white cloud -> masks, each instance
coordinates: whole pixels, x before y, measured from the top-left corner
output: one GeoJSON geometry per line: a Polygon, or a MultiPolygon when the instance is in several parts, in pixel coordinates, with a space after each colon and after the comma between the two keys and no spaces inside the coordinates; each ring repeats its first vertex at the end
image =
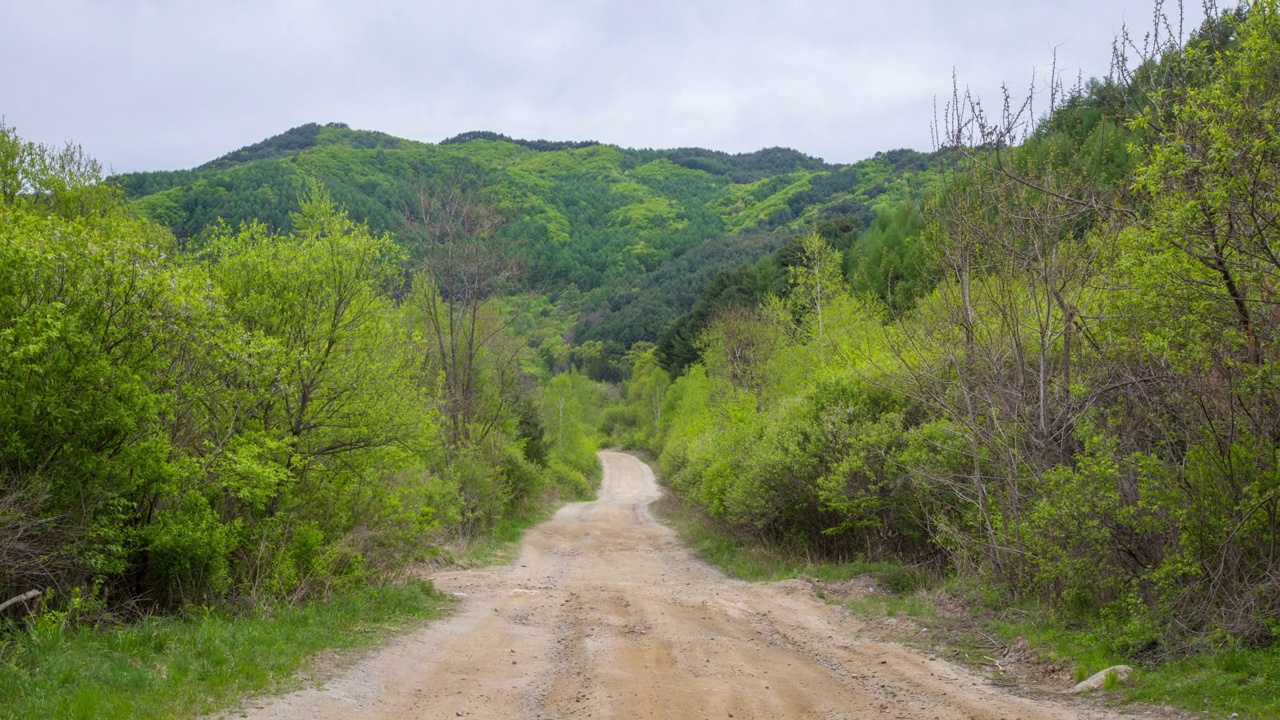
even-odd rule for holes
{"type": "Polygon", "coordinates": [[[1036,67],[1042,76],[1056,49],[1060,66],[1089,75],[1106,73],[1112,36],[1125,20],[1144,28],[1152,0],[1057,2],[902,0],[891,2],[795,0],[774,2],[550,0],[446,2],[233,1],[212,3],[183,0],[0,0],[0,27],[21,29],[0,45],[0,113],[26,137],[47,142],[76,141],[117,170],[189,167],[304,122],[339,121],[430,142],[478,128],[520,137],[597,140],[635,147],[703,146],[735,152],[782,144],[837,162],[851,162],[883,149],[905,146],[928,149],[934,97],[949,97],[953,67],[963,83],[990,97],[1004,80],[1022,90],[1036,67]]]}

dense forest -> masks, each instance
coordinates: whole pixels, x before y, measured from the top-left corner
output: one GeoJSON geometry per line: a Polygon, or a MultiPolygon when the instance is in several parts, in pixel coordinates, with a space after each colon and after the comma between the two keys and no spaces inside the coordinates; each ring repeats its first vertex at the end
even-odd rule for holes
{"type": "Polygon", "coordinates": [[[176,607],[290,603],[390,576],[456,537],[482,532],[533,507],[592,494],[600,443],[651,451],[671,489],[740,537],[830,560],[892,560],[931,576],[968,582],[996,604],[1041,603],[1057,622],[1097,628],[1099,640],[1124,657],[1170,657],[1206,648],[1275,646],[1280,637],[1280,3],[1263,0],[1211,17],[1187,40],[1121,38],[1113,75],[1065,88],[1056,76],[1046,98],[990,109],[958,90],[939,117],[935,152],[896,150],[839,166],[782,147],[736,155],[694,148],[650,150],[469,132],[432,145],[332,123],[303,125],[190,170],[106,176],[82,149],[38,146],[0,123],[0,601],[39,588],[48,607],[176,607]]]}
{"type": "Polygon", "coordinates": [[[1060,623],[1088,622],[1121,657],[1159,657],[1227,643],[1266,647],[1280,639],[1280,310],[1277,300],[1280,160],[1280,20],[1275,2],[1261,2],[1209,19],[1185,45],[1157,45],[1135,65],[1072,90],[1055,85],[1049,115],[1032,117],[1013,106],[992,112],[958,92],[940,125],[951,160],[920,200],[878,206],[875,221],[847,245],[838,233],[804,233],[758,264],[716,277],[690,312],[669,327],[657,346],[636,357],[624,403],[604,420],[615,441],[655,451],[670,485],[742,535],[832,558],[894,559],[976,582],[1009,604],[1032,598],[1048,606],[1060,623]]]}
{"type": "Polygon", "coordinates": [[[834,166],[792,150],[776,148],[738,155],[699,149],[633,150],[590,142],[525,141],[489,132],[468,132],[436,144],[415,142],[332,123],[305,125],[234,152],[190,171],[139,173],[110,178],[136,212],[171,229],[184,249],[201,248],[222,222],[234,228],[255,221],[281,233],[291,231],[300,193],[310,181],[320,181],[338,204],[374,232],[388,233],[412,255],[417,250],[412,225],[422,213],[422,200],[443,185],[464,185],[482,193],[506,218],[499,233],[522,264],[521,289],[543,293],[583,311],[577,337],[602,342],[614,362],[636,341],[655,342],[668,323],[691,308],[700,289],[714,273],[757,260],[801,227],[838,218],[864,226],[874,218],[873,204],[912,197],[933,173],[931,156],[907,150],[889,152],[850,166],[834,166]]]}
{"type": "MultiPolygon", "coordinates": [[[[139,216],[101,176],[100,168],[78,148],[54,149],[23,141],[12,128],[0,127],[0,477],[0,596],[40,589],[47,605],[166,608],[205,604],[294,602],[386,577],[430,554],[449,536],[481,532],[553,495],[585,498],[598,478],[591,419],[598,389],[576,372],[540,383],[527,362],[533,353],[499,300],[505,262],[483,231],[461,237],[460,218],[439,215],[417,227],[434,244],[415,262],[390,237],[350,218],[318,182],[305,185],[284,231],[259,223],[212,227],[198,247],[182,245],[167,229],[139,216]]],[[[472,217],[485,214],[482,200],[454,195],[472,217]]],[[[527,327],[525,335],[560,321],[553,316],[527,327]]]]}

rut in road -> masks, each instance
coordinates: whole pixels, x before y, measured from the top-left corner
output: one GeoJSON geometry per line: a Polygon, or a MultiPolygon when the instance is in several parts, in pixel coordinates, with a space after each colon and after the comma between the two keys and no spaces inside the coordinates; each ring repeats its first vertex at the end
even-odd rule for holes
{"type": "Polygon", "coordinates": [[[1017,698],[955,666],[898,645],[859,639],[857,620],[805,593],[732,580],[696,559],[647,510],[661,494],[648,467],[630,455],[601,452],[605,473],[598,501],[566,505],[552,519],[527,532],[519,559],[512,567],[439,573],[432,577],[440,590],[464,597],[458,613],[409,634],[365,658],[325,685],[272,699],[248,715],[258,719],[397,718],[890,718],[941,720],[1054,720],[1119,717],[1076,701],[1017,698]]]}

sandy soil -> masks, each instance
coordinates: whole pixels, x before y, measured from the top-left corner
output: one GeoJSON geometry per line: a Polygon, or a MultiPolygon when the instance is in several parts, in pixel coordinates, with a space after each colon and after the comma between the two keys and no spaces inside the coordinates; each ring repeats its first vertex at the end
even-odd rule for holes
{"type": "Polygon", "coordinates": [[[605,474],[599,501],[569,505],[526,535],[519,560],[512,566],[485,570],[444,572],[433,575],[438,588],[463,597],[459,611],[370,654],[324,684],[269,700],[247,714],[251,718],[314,720],[333,718],[891,718],[941,720],[1056,720],[1118,717],[1113,712],[1075,699],[1016,697],[959,667],[896,644],[867,640],[858,623],[839,607],[827,605],[793,583],[751,584],[732,580],[694,558],[647,510],[660,492],[648,467],[629,455],[602,452],[605,474]]]}

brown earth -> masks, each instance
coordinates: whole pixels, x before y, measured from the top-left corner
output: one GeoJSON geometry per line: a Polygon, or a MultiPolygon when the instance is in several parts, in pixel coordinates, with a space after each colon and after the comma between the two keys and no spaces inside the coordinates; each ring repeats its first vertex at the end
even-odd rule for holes
{"type": "Polygon", "coordinates": [[[437,588],[463,598],[458,611],[366,656],[324,684],[269,700],[247,713],[250,718],[314,720],[333,718],[891,718],[941,720],[1058,720],[1120,717],[1115,711],[1072,698],[1016,696],[955,665],[901,645],[869,640],[856,619],[789,583],[753,584],[732,580],[692,556],[647,508],[661,494],[648,467],[629,455],[602,452],[605,474],[598,501],[566,505],[551,520],[527,532],[518,561],[510,567],[433,574],[437,588]]]}

